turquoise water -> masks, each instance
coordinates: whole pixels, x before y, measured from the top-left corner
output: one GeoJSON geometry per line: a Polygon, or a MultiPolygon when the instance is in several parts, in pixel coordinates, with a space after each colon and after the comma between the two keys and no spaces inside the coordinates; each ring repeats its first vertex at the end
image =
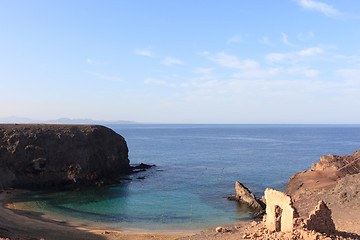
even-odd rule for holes
{"type": "Polygon", "coordinates": [[[112,129],[125,137],[130,151],[129,156],[131,163],[139,163],[156,164],[156,167],[144,172],[129,176],[132,180],[123,181],[116,186],[61,192],[33,192],[21,197],[24,208],[31,209],[63,221],[74,221],[87,225],[97,225],[116,228],[174,231],[179,230],[198,230],[204,228],[233,223],[240,220],[251,220],[251,213],[247,209],[225,198],[234,193],[234,183],[238,179],[260,197],[266,187],[284,190],[289,177],[296,172],[310,168],[312,162],[317,162],[320,156],[327,154],[350,154],[360,148],[360,125],[111,125],[112,129]]]}

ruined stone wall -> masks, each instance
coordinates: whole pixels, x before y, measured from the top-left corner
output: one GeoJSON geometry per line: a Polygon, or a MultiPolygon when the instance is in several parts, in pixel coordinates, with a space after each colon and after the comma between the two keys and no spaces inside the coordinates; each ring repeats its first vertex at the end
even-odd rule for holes
{"type": "Polygon", "coordinates": [[[318,204],[312,213],[310,214],[309,218],[305,220],[305,222],[307,229],[322,233],[331,234],[335,233],[335,225],[332,219],[331,214],[331,210],[327,207],[325,202],[320,200],[318,204]]]}
{"type": "Polygon", "coordinates": [[[290,197],[284,193],[271,189],[267,188],[265,191],[266,207],[266,226],[270,231],[274,231],[278,232],[282,231],[287,232],[293,230],[294,225],[293,220],[298,216],[296,211],[292,204],[292,201],[290,197]]]}

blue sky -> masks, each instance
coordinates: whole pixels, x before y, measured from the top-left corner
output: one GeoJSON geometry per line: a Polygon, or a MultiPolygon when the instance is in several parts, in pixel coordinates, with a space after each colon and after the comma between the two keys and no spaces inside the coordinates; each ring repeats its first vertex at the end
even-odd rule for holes
{"type": "Polygon", "coordinates": [[[0,0],[0,117],[19,116],[43,120],[63,117],[74,118],[91,118],[101,120],[126,120],[155,123],[360,123],[360,0],[337,1],[291,0],[268,1],[208,0],[98,1],[36,1],[0,0]]]}

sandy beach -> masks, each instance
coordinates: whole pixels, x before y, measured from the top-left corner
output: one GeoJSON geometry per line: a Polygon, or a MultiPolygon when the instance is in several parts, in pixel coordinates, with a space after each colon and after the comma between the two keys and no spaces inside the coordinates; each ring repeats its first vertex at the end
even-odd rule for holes
{"type": "Polygon", "coordinates": [[[2,191],[0,194],[0,238],[6,238],[23,240],[44,239],[60,240],[65,239],[76,239],[80,240],[84,239],[93,240],[113,240],[117,239],[122,240],[136,240],[145,239],[160,240],[170,240],[194,235],[194,233],[165,233],[143,232],[133,232],[109,229],[102,229],[94,227],[82,226],[78,226],[49,219],[42,219],[41,216],[33,215],[17,210],[13,211],[8,203],[11,202],[11,198],[22,191],[20,190],[11,190],[9,191],[2,191]]]}

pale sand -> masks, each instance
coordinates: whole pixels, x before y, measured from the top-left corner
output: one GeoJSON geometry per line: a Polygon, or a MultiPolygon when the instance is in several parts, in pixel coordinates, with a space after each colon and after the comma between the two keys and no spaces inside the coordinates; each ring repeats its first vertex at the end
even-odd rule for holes
{"type": "Polygon", "coordinates": [[[78,226],[65,223],[56,222],[56,221],[48,219],[41,219],[41,217],[22,214],[18,211],[14,211],[4,206],[13,196],[19,193],[19,190],[12,190],[10,191],[4,191],[0,193],[0,238],[21,239],[38,239],[42,238],[50,240],[76,239],[77,240],[145,240],[149,239],[154,240],[171,240],[183,237],[189,237],[195,234],[193,233],[164,233],[142,232],[125,232],[120,230],[100,229],[78,226]]]}

